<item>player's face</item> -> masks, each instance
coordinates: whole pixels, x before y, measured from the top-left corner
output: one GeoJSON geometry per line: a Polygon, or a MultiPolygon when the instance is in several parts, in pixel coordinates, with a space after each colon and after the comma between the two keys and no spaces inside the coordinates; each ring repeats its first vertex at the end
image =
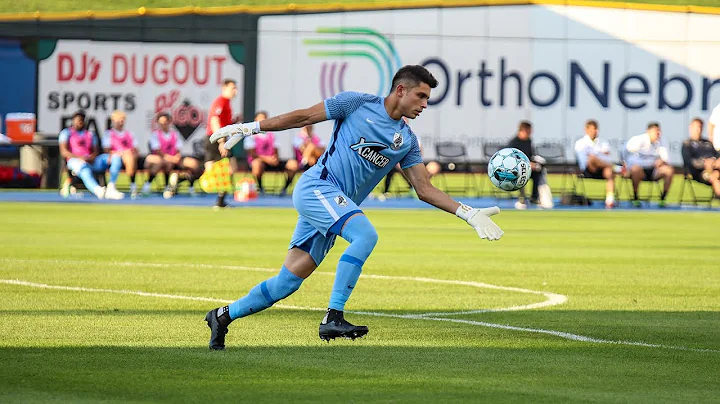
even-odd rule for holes
{"type": "Polygon", "coordinates": [[[701,123],[697,121],[693,121],[690,125],[689,128],[690,137],[695,140],[699,140],[701,136],[702,132],[702,128],[703,128],[701,123]]]}
{"type": "Polygon", "coordinates": [[[124,126],[125,122],[125,117],[118,117],[113,120],[113,127],[117,130],[122,130],[124,126]]]}
{"type": "Polygon", "coordinates": [[[417,117],[428,105],[428,100],[430,96],[431,89],[429,85],[421,82],[420,84],[412,88],[408,88],[401,85],[398,86],[398,93],[400,108],[403,116],[413,119],[417,117]]]}
{"type": "Polygon", "coordinates": [[[167,132],[169,132],[168,131],[170,127],[170,121],[164,116],[163,116],[158,119],[158,124],[162,131],[167,132]]]}
{"type": "Polygon", "coordinates": [[[656,127],[655,127],[648,129],[648,134],[650,139],[652,143],[655,143],[660,137],[661,133],[660,128],[656,127]]]}
{"type": "Polygon", "coordinates": [[[230,99],[234,98],[237,94],[237,88],[236,84],[232,83],[230,83],[224,87],[223,88],[223,96],[226,98],[230,99]]]}
{"type": "Polygon", "coordinates": [[[590,125],[586,126],[586,133],[590,138],[594,140],[598,135],[598,128],[593,125],[590,125]]]}
{"type": "Polygon", "coordinates": [[[256,123],[257,122],[261,122],[268,118],[267,117],[265,114],[257,114],[255,118],[256,123]]]}
{"type": "Polygon", "coordinates": [[[83,129],[84,127],[84,121],[81,117],[77,116],[73,118],[72,123],[74,129],[79,130],[83,129]]]}

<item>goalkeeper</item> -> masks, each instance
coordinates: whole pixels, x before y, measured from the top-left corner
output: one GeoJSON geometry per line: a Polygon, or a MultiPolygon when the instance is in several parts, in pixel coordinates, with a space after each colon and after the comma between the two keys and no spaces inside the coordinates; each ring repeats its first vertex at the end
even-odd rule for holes
{"type": "Polygon", "coordinates": [[[227,306],[214,309],[207,313],[205,320],[211,330],[210,349],[221,350],[225,348],[225,336],[232,321],[262,311],[295,292],[320,264],[339,236],[350,243],[339,261],[327,311],[319,327],[319,337],[324,340],[361,337],[368,333],[368,327],[353,325],[344,319],[343,311],[361,273],[362,268],[378,241],[376,230],[358,206],[398,162],[421,200],[445,211],[455,214],[473,227],[482,239],[498,240],[504,233],[489,217],[500,212],[498,208],[475,209],[457,202],[431,184],[419,150],[417,138],[402,118],[415,119],[427,106],[431,91],[438,83],[431,73],[420,65],[402,67],[393,77],[391,93],[385,98],[357,92],[344,92],[306,109],[301,109],[262,121],[226,126],[212,135],[210,141],[224,140],[228,150],[246,137],[265,131],[278,131],[305,126],[332,119],[336,121],[328,147],[317,163],[301,177],[293,193],[293,203],[300,215],[284,262],[278,275],[262,282],[253,288],[243,297],[227,306]]]}

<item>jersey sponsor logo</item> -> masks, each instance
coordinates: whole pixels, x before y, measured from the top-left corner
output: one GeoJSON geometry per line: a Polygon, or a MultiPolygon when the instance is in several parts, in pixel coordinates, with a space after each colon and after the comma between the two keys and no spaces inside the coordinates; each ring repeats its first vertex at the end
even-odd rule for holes
{"type": "Polygon", "coordinates": [[[371,124],[372,124],[376,123],[368,118],[366,118],[366,121],[371,124]]]}
{"type": "Polygon", "coordinates": [[[395,131],[393,139],[393,144],[391,145],[391,149],[394,150],[398,150],[403,144],[403,138],[401,133],[395,131]]]}
{"type": "Polygon", "coordinates": [[[335,203],[339,206],[342,207],[346,207],[348,204],[348,202],[344,196],[340,195],[333,198],[335,203]]]}
{"type": "Polygon", "coordinates": [[[359,142],[350,146],[350,149],[357,152],[360,156],[379,168],[384,168],[389,163],[390,159],[379,152],[389,147],[383,143],[375,142],[366,142],[365,138],[361,137],[359,142]]]}

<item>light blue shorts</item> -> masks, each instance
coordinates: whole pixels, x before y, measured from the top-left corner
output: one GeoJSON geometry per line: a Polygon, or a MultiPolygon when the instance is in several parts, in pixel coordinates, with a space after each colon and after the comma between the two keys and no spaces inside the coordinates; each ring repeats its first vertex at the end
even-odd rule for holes
{"type": "Polygon", "coordinates": [[[289,248],[297,247],[309,253],[318,266],[334,244],[335,238],[339,234],[343,224],[351,216],[362,211],[355,203],[336,186],[330,182],[302,175],[293,192],[293,203],[300,216],[297,223],[289,248]]]}

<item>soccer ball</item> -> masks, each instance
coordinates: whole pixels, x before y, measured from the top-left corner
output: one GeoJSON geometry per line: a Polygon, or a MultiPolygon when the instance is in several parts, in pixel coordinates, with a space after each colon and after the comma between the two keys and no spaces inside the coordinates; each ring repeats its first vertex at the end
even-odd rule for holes
{"type": "Polygon", "coordinates": [[[497,187],[506,191],[515,191],[525,186],[530,178],[531,171],[530,162],[527,156],[521,151],[515,148],[503,148],[494,154],[489,161],[488,166],[488,175],[492,183],[497,187]]]}

